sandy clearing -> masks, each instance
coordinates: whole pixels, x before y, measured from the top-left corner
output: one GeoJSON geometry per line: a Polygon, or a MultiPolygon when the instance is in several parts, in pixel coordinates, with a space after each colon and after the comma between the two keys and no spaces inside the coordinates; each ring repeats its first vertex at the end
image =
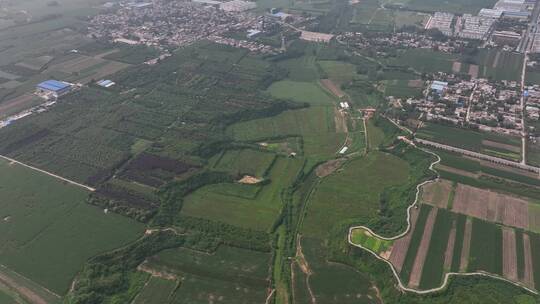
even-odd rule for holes
{"type": "Polygon", "coordinates": [[[447,180],[440,179],[438,181],[424,185],[422,188],[422,202],[436,207],[446,209],[448,204],[448,199],[450,194],[452,190],[452,182],[447,180]]]}
{"type": "Polygon", "coordinates": [[[238,183],[247,184],[256,184],[261,182],[263,180],[252,176],[246,175],[239,180],[238,179],[238,183]]]}
{"type": "Polygon", "coordinates": [[[419,213],[419,209],[415,208],[411,208],[411,228],[409,232],[403,237],[395,241],[394,241],[389,260],[396,269],[397,273],[401,272],[401,271],[406,255],[412,235],[414,232],[415,226],[419,213]]]}
{"type": "Polygon", "coordinates": [[[334,107],[334,119],[335,123],[336,133],[346,133],[348,132],[347,121],[345,114],[336,107],[335,109],[334,107]]]}
{"type": "Polygon", "coordinates": [[[452,227],[449,235],[448,244],[445,253],[444,268],[443,266],[444,272],[446,272],[450,271],[452,264],[453,255],[455,242],[456,234],[456,220],[453,220],[452,227]]]}
{"type": "Polygon", "coordinates": [[[346,160],[345,158],[342,158],[338,159],[330,160],[318,166],[315,170],[316,175],[321,178],[327,176],[331,174],[341,167],[346,160]]]}
{"type": "Polygon", "coordinates": [[[461,69],[462,63],[458,61],[454,61],[452,65],[452,72],[457,74],[458,73],[462,70],[461,69]]]}
{"type": "Polygon", "coordinates": [[[471,218],[467,218],[465,225],[464,235],[463,242],[462,250],[460,260],[460,264],[459,271],[462,272],[466,272],[468,267],[469,257],[470,251],[470,247],[472,231],[472,220],[471,218]]]}
{"type": "Polygon", "coordinates": [[[328,79],[324,79],[320,80],[320,82],[323,86],[325,88],[331,92],[331,93],[340,98],[341,98],[346,95],[345,94],[332,80],[328,79]]]}
{"type": "Polygon", "coordinates": [[[521,148],[519,146],[515,146],[507,144],[496,142],[488,140],[482,140],[482,145],[490,147],[502,149],[517,153],[519,153],[521,152],[521,148]]]}
{"type": "Polygon", "coordinates": [[[413,266],[411,271],[411,275],[409,281],[409,285],[416,288],[419,286],[423,268],[427,255],[435,221],[438,212],[438,208],[432,208],[427,218],[422,237],[413,266]]]}
{"type": "Polygon", "coordinates": [[[469,70],[468,74],[473,78],[478,78],[479,68],[479,66],[477,65],[472,64],[469,66],[469,70]]]}
{"type": "Polygon", "coordinates": [[[526,200],[508,195],[488,190],[473,187],[468,185],[458,184],[455,195],[452,211],[455,212],[494,222],[501,223],[505,225],[525,229],[529,228],[528,202],[526,200]]]}
{"type": "Polygon", "coordinates": [[[513,281],[517,281],[518,278],[517,267],[516,238],[514,229],[506,227],[503,227],[502,231],[503,247],[503,276],[513,281]]]}
{"type": "Polygon", "coordinates": [[[534,279],[533,268],[531,248],[530,238],[528,234],[524,233],[523,235],[524,257],[524,274],[523,283],[527,286],[534,289],[535,288],[534,279]]]}

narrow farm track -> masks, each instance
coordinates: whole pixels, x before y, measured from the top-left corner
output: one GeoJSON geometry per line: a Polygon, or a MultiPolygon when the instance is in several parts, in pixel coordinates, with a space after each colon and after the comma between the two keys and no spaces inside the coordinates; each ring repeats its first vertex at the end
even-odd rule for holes
{"type": "Polygon", "coordinates": [[[55,174],[35,167],[21,162],[6,156],[0,155],[0,158],[4,159],[10,162],[11,163],[15,163],[38,172],[43,173],[50,176],[60,180],[68,183],[85,189],[89,191],[93,192],[97,189],[91,187],[74,181],[55,174]]]}
{"type": "MultiPolygon", "coordinates": [[[[482,276],[501,280],[522,288],[535,295],[539,295],[539,293],[531,288],[522,283],[515,282],[507,279],[501,276],[481,271],[477,272],[466,272],[468,273],[450,272],[446,273],[441,286],[435,288],[423,290],[407,287],[402,281],[394,265],[388,260],[381,257],[374,251],[359,244],[355,244],[352,240],[352,234],[355,229],[362,229],[366,230],[378,238],[385,240],[396,240],[405,236],[411,231],[411,212],[419,203],[421,189],[424,185],[435,182],[439,180],[439,174],[434,168],[441,160],[440,156],[429,150],[415,146],[411,142],[411,145],[426,153],[431,154],[437,158],[430,164],[429,169],[438,175],[435,179],[422,182],[416,186],[416,190],[415,199],[408,207],[406,211],[407,215],[407,228],[401,233],[392,237],[384,237],[372,231],[369,227],[363,226],[354,226],[349,228],[348,237],[348,242],[353,246],[361,248],[369,252],[378,259],[387,263],[390,267],[398,283],[399,289],[406,292],[410,292],[418,294],[427,294],[440,291],[445,289],[449,283],[450,276],[482,276]]],[[[397,124],[390,119],[391,122],[397,125],[400,129],[404,129],[412,133],[411,131],[397,124]]]]}

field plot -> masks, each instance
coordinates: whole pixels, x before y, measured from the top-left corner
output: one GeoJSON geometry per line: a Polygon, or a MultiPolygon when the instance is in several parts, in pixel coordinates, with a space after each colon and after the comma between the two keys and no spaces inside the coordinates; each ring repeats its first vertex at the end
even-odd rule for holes
{"type": "Polygon", "coordinates": [[[79,82],[85,84],[93,80],[98,80],[106,76],[117,72],[128,67],[128,64],[106,60],[99,57],[94,57],[82,55],[75,55],[70,59],[65,59],[61,62],[53,65],[49,67],[48,71],[59,71],[68,75],[70,75],[63,80],[75,82],[79,82]]]}
{"type": "Polygon", "coordinates": [[[233,225],[260,230],[267,230],[275,220],[282,206],[281,196],[281,192],[292,183],[301,169],[304,160],[278,157],[270,170],[268,177],[270,183],[263,186],[251,185],[227,184],[219,184],[206,186],[187,196],[183,205],[181,214],[219,221],[233,225]]]}
{"type": "Polygon", "coordinates": [[[245,149],[240,150],[229,150],[223,153],[215,162],[213,168],[217,170],[228,171],[237,175],[250,175],[259,178],[263,178],[272,164],[275,158],[275,155],[271,153],[261,152],[255,150],[245,149]]]}
{"type": "Polygon", "coordinates": [[[335,83],[338,87],[349,82],[353,79],[356,74],[356,66],[352,64],[339,61],[321,60],[317,62],[325,73],[327,77],[335,83]]]}
{"type": "Polygon", "coordinates": [[[317,84],[313,82],[303,82],[284,80],[272,84],[268,89],[268,91],[273,97],[284,99],[290,99],[299,102],[303,102],[316,105],[332,104],[334,100],[332,96],[323,89],[317,84]]]}
{"type": "Polygon", "coordinates": [[[273,117],[254,120],[235,124],[227,129],[227,133],[237,140],[250,141],[261,141],[274,138],[293,137],[301,137],[303,141],[303,152],[304,156],[319,159],[326,159],[334,155],[342,144],[345,138],[345,133],[337,133],[335,122],[335,113],[333,107],[314,106],[304,109],[287,111],[273,117]]]}
{"type": "Polygon", "coordinates": [[[480,51],[476,57],[476,60],[479,66],[479,72],[478,76],[482,78],[487,78],[489,77],[495,80],[513,80],[518,81],[521,75],[523,59],[521,55],[516,53],[493,49],[487,50],[480,51]]]}
{"type": "Polygon", "coordinates": [[[136,297],[132,304],[142,304],[165,303],[169,303],[169,302],[174,291],[178,285],[177,281],[163,279],[158,277],[151,277],[142,290],[136,297]]]}
{"type": "Polygon", "coordinates": [[[508,226],[525,229],[529,229],[529,203],[523,199],[487,190],[477,188],[465,185],[459,184],[456,190],[452,211],[492,222],[501,223],[508,226]]]}
{"type": "Polygon", "coordinates": [[[184,248],[168,249],[148,259],[144,266],[155,270],[175,274],[181,280],[180,287],[172,296],[172,303],[206,303],[215,301],[221,303],[247,303],[264,302],[266,295],[267,282],[270,259],[269,254],[225,246],[220,246],[216,252],[211,254],[192,250],[184,248]]]}
{"type": "Polygon", "coordinates": [[[114,214],[104,214],[102,210],[85,204],[86,192],[74,186],[66,185],[53,178],[18,165],[0,161],[1,173],[0,179],[3,186],[0,190],[2,198],[0,213],[1,244],[0,249],[0,263],[59,294],[65,294],[72,279],[88,258],[97,254],[120,246],[137,238],[143,229],[142,225],[130,220],[114,214]]]}
{"type": "Polygon", "coordinates": [[[394,266],[399,274],[400,273],[404,264],[407,253],[412,236],[415,232],[416,227],[417,227],[416,223],[419,215],[419,208],[415,208],[411,210],[411,228],[409,232],[404,236],[394,241],[391,251],[391,254],[389,260],[394,266]]]}
{"type": "Polygon", "coordinates": [[[451,73],[453,62],[458,59],[458,55],[447,54],[424,49],[410,49],[399,52],[397,57],[389,60],[388,64],[399,66],[409,66],[421,72],[427,73],[444,72],[451,73]]]}
{"type": "Polygon", "coordinates": [[[453,182],[446,180],[442,179],[435,182],[429,183],[422,187],[422,202],[436,207],[445,209],[452,203],[451,199],[451,195],[453,188],[453,182]]]}
{"type": "Polygon", "coordinates": [[[327,177],[320,184],[312,196],[302,230],[303,234],[314,237],[324,235],[339,223],[354,219],[362,221],[367,221],[376,214],[379,207],[379,197],[384,188],[406,183],[409,169],[408,163],[398,157],[388,154],[377,152],[373,152],[362,158],[355,159],[346,164],[341,171],[327,177]]]}
{"type": "Polygon", "coordinates": [[[410,84],[415,84],[408,80],[390,80],[385,82],[385,90],[384,92],[386,96],[393,96],[397,98],[414,97],[418,97],[422,95],[422,87],[417,87],[410,84]]]}
{"type": "Polygon", "coordinates": [[[502,230],[500,226],[491,223],[476,219],[474,219],[472,227],[471,246],[467,271],[477,271],[481,270],[500,275],[502,275],[503,265],[502,234],[502,230]]]}
{"type": "Polygon", "coordinates": [[[36,96],[30,94],[26,94],[0,103],[0,118],[5,118],[14,115],[39,104],[43,103],[42,99],[36,96]]]}
{"type": "Polygon", "coordinates": [[[423,128],[418,130],[417,137],[437,142],[464,149],[504,158],[516,161],[520,159],[520,139],[517,137],[510,137],[464,129],[429,123],[423,128]]]}
{"type": "Polygon", "coordinates": [[[372,287],[373,285],[367,276],[351,267],[337,263],[330,263],[325,260],[324,253],[326,248],[323,241],[313,238],[302,238],[301,244],[303,253],[312,273],[309,279],[309,284],[314,294],[315,300],[319,303],[341,303],[345,304],[354,303],[364,303],[368,304],[375,303],[380,303],[377,293],[372,287]]]}
{"type": "Polygon", "coordinates": [[[468,13],[471,14],[476,15],[481,8],[489,7],[493,7],[496,1],[494,0],[484,0],[471,2],[466,0],[451,1],[423,0],[406,0],[405,3],[405,7],[412,10],[424,11],[437,12],[437,11],[450,12],[460,14],[468,13]]]}

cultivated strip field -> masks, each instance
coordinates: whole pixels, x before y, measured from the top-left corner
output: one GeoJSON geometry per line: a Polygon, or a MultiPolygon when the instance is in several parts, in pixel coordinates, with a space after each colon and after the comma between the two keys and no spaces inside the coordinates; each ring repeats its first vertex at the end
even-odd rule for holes
{"type": "Polygon", "coordinates": [[[391,263],[395,266],[397,271],[401,272],[404,261],[406,256],[410,241],[415,229],[415,224],[419,214],[419,210],[414,208],[411,212],[411,231],[403,237],[395,241],[391,251],[390,259],[389,259],[391,263]]]}
{"type": "Polygon", "coordinates": [[[426,223],[424,227],[424,231],[422,237],[413,266],[411,274],[409,281],[409,286],[416,288],[419,286],[423,268],[427,256],[430,243],[437,213],[438,209],[436,208],[432,208],[428,216],[426,223]]]}

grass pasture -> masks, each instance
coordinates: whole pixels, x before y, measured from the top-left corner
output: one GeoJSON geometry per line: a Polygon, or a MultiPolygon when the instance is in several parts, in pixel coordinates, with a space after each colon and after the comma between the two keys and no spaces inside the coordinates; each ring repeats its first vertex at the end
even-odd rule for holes
{"type": "Polygon", "coordinates": [[[282,99],[290,99],[294,101],[316,105],[329,105],[334,102],[334,98],[316,83],[314,82],[303,82],[287,80],[283,80],[274,83],[268,88],[268,92],[274,97],[282,99]]]}
{"type": "Polygon", "coordinates": [[[2,198],[0,205],[0,241],[0,263],[53,291],[63,295],[68,289],[72,279],[87,259],[99,253],[113,249],[135,239],[142,233],[143,227],[135,222],[115,214],[104,214],[102,210],[89,205],[84,202],[88,193],[74,186],[64,184],[56,179],[15,164],[10,164],[2,160],[0,173],[0,194],[2,198]]]}
{"type": "Polygon", "coordinates": [[[262,189],[256,189],[257,186],[248,185],[222,184],[210,185],[199,189],[186,197],[183,206],[181,213],[186,215],[213,220],[224,222],[233,225],[260,230],[265,230],[269,228],[276,218],[282,206],[281,196],[281,192],[292,183],[301,169],[303,164],[303,160],[290,158],[278,157],[271,169],[268,176],[270,183],[262,186],[262,189]],[[237,191],[240,186],[242,191],[237,191]]]}

